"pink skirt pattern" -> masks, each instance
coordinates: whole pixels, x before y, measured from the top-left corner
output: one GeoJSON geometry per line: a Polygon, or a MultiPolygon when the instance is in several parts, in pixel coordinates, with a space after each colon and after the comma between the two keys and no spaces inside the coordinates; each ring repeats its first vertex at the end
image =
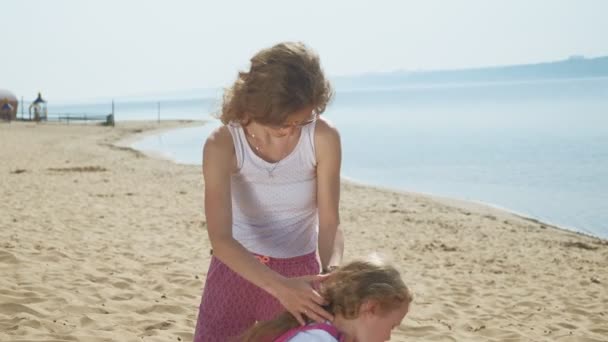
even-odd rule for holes
{"type": "MultiPolygon", "coordinates": [[[[257,321],[272,319],[276,315],[284,310],[279,301],[272,296],[235,273],[217,258],[212,257],[208,272],[200,306],[194,338],[194,342],[224,342],[232,340],[240,335],[257,321]]],[[[320,267],[315,252],[309,254],[292,258],[280,259],[257,255],[258,260],[275,271],[287,277],[293,277],[319,274],[320,267]]]]}

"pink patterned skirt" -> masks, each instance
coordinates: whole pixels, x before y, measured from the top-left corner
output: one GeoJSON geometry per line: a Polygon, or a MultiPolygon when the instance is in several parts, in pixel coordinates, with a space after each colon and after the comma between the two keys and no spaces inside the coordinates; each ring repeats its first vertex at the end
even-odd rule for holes
{"type": "MultiPolygon", "coordinates": [[[[272,319],[276,315],[284,310],[279,301],[263,290],[249,282],[233,271],[215,257],[212,257],[206,279],[195,332],[194,342],[223,342],[230,341],[241,334],[257,321],[272,319]]],[[[319,274],[320,267],[315,252],[306,255],[284,259],[280,259],[257,255],[258,260],[275,271],[287,277],[293,277],[319,274]]]]}

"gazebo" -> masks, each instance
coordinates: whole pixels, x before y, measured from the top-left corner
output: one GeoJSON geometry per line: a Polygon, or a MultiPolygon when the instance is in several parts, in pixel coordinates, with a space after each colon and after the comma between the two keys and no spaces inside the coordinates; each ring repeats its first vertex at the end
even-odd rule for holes
{"type": "Polygon", "coordinates": [[[16,115],[18,107],[18,100],[14,94],[7,90],[0,89],[0,120],[16,120],[16,115]]]}
{"type": "Polygon", "coordinates": [[[47,102],[42,98],[41,93],[38,93],[38,96],[36,100],[30,105],[29,110],[30,120],[32,116],[32,111],[34,114],[34,120],[37,121],[43,120],[47,120],[47,102]]]}

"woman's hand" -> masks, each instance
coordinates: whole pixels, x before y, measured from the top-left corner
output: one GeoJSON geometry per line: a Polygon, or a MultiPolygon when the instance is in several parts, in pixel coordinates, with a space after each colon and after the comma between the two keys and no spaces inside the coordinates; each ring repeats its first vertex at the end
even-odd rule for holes
{"type": "Polygon", "coordinates": [[[291,278],[286,278],[281,282],[281,286],[277,290],[275,296],[285,308],[289,312],[296,318],[301,325],[305,325],[306,323],[302,315],[305,315],[311,319],[320,323],[327,321],[333,321],[333,316],[321,307],[326,304],[324,299],[314,288],[315,283],[321,282],[328,277],[325,275],[313,275],[291,278]]]}

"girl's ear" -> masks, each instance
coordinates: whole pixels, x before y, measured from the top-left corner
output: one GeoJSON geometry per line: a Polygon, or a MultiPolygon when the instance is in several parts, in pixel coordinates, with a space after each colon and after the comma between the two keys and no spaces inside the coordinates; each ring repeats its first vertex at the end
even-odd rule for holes
{"type": "Polygon", "coordinates": [[[369,299],[371,300],[367,300],[361,304],[360,309],[360,314],[366,313],[367,314],[371,314],[375,315],[378,314],[380,307],[379,309],[379,304],[377,301],[373,300],[369,299]]]}

